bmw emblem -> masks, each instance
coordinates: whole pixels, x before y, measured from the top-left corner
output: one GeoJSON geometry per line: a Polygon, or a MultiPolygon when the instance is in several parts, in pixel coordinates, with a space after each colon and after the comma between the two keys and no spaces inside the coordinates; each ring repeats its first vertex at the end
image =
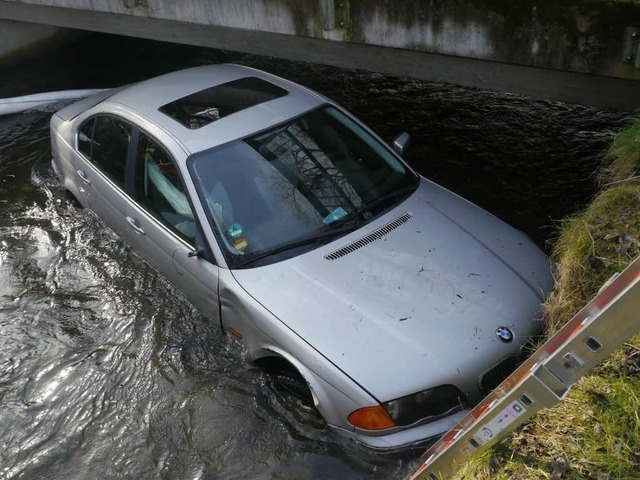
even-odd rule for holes
{"type": "Polygon", "coordinates": [[[509,328],[501,326],[497,328],[496,333],[497,337],[503,342],[508,343],[512,342],[514,338],[514,334],[509,328]]]}

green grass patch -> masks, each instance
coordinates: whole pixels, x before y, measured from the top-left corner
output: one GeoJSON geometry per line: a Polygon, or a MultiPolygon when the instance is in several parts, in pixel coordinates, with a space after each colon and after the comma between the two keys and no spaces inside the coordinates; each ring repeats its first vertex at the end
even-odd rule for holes
{"type": "Polygon", "coordinates": [[[640,388],[640,375],[611,376],[601,375],[590,375],[581,379],[563,402],[541,413],[532,421],[481,457],[473,461],[460,472],[458,478],[470,478],[523,480],[551,478],[555,474],[557,479],[582,480],[591,478],[630,479],[640,479],[640,422],[638,411],[640,388]]]}
{"type": "Polygon", "coordinates": [[[553,333],[567,321],[595,295],[600,287],[615,273],[621,271],[640,254],[640,184],[615,185],[596,196],[586,211],[562,222],[559,236],[554,246],[552,256],[558,264],[557,287],[547,301],[545,314],[549,333],[553,333]]]}
{"type": "Polygon", "coordinates": [[[615,138],[605,157],[611,162],[603,168],[600,177],[600,182],[606,186],[637,180],[640,173],[640,120],[636,120],[631,127],[619,133],[615,138]]]}

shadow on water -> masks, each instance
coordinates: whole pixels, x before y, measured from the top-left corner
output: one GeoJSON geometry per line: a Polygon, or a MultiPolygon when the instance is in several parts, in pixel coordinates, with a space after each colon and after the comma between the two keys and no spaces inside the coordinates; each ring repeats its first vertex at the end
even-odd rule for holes
{"type": "MultiPolygon", "coordinates": [[[[65,196],[49,167],[48,119],[55,106],[45,111],[0,117],[0,334],[4,342],[0,352],[0,437],[5,447],[0,453],[0,478],[195,478],[334,479],[401,478],[420,452],[412,451],[396,455],[379,455],[345,442],[331,432],[313,411],[270,390],[259,371],[245,361],[243,349],[195,311],[189,303],[89,213],[80,209],[65,196]]],[[[591,175],[614,132],[628,122],[627,116],[589,108],[532,100],[514,96],[210,50],[98,35],[85,38],[73,47],[3,73],[2,97],[52,90],[114,86],[175,69],[207,62],[231,61],[261,68],[314,88],[344,104],[388,141],[404,129],[414,136],[414,147],[407,159],[424,174],[481,205],[531,235],[542,245],[552,233],[552,221],[572,212],[595,191],[591,175]]]]}

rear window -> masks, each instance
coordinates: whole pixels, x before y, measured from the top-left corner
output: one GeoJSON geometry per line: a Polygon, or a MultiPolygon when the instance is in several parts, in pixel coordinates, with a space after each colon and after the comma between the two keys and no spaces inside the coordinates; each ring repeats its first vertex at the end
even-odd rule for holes
{"type": "Polygon", "coordinates": [[[246,77],[200,91],[174,101],[159,108],[161,112],[169,116],[188,128],[197,129],[237,112],[287,95],[286,90],[271,83],[256,77],[246,77]]]}

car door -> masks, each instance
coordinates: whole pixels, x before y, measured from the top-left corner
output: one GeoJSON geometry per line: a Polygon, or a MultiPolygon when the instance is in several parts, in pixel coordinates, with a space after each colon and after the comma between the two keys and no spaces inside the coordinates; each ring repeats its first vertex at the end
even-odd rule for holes
{"type": "Polygon", "coordinates": [[[131,201],[125,190],[125,182],[128,160],[135,145],[132,141],[136,131],[130,123],[118,117],[110,115],[97,115],[86,120],[79,126],[77,142],[76,165],[77,184],[85,205],[97,214],[102,221],[126,241],[136,238],[127,220],[127,213],[130,207],[131,201]]]}
{"type": "Polygon", "coordinates": [[[127,220],[137,234],[132,243],[137,251],[152,265],[162,273],[179,289],[207,316],[219,322],[218,280],[219,276],[218,267],[213,263],[178,167],[175,161],[164,146],[143,131],[137,135],[137,144],[133,152],[133,167],[128,171],[127,183],[134,201],[131,206],[127,220]]]}
{"type": "Polygon", "coordinates": [[[218,293],[218,267],[206,260],[206,247],[203,255],[188,256],[196,247],[205,245],[196,222],[180,224],[179,219],[186,222],[191,214],[191,206],[184,196],[176,201],[173,211],[164,207],[172,203],[160,204],[160,196],[152,196],[152,189],[145,190],[144,185],[154,181],[165,187],[165,192],[170,192],[168,183],[178,180],[178,185],[182,186],[181,180],[163,174],[158,175],[156,170],[169,167],[160,158],[171,159],[165,150],[129,122],[117,116],[100,114],[83,121],[78,128],[76,163],[79,189],[86,206],[92,210],[142,257],[188,297],[206,315],[219,321],[218,293]],[[153,167],[145,163],[154,151],[159,163],[153,167]],[[178,216],[166,217],[161,214],[165,210],[178,216]],[[155,177],[151,170],[144,168],[154,168],[155,177]],[[137,204],[135,198],[142,203],[137,204]]]}

